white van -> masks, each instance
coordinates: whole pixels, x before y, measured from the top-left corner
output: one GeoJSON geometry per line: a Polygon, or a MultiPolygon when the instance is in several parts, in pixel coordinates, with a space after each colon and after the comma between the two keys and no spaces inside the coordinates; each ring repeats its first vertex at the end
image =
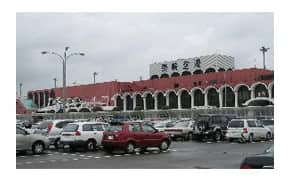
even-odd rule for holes
{"type": "Polygon", "coordinates": [[[231,141],[235,139],[242,141],[242,142],[247,141],[251,142],[254,140],[258,140],[265,139],[267,140],[271,139],[272,134],[270,129],[266,127],[264,127],[260,121],[255,119],[234,119],[229,122],[227,130],[226,137],[229,141],[231,141]]]}

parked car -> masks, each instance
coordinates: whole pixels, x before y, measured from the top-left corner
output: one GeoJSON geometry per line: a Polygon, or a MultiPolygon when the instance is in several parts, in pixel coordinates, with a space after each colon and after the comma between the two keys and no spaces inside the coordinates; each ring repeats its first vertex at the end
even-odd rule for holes
{"type": "Polygon", "coordinates": [[[242,142],[248,141],[251,142],[254,140],[260,139],[264,139],[269,140],[271,137],[271,130],[268,128],[263,126],[261,122],[262,121],[260,121],[256,119],[234,119],[229,122],[226,136],[229,141],[236,139],[240,140],[242,142]]]}
{"type": "Polygon", "coordinates": [[[22,128],[18,126],[16,126],[16,152],[31,150],[34,154],[39,154],[43,153],[45,149],[47,149],[49,145],[49,141],[47,137],[39,134],[30,134],[29,132],[22,128]]]}
{"type": "Polygon", "coordinates": [[[157,147],[163,151],[168,149],[171,143],[170,137],[166,133],[160,132],[156,129],[150,125],[139,122],[121,122],[117,123],[111,123],[108,129],[104,133],[102,141],[103,148],[106,152],[111,153],[115,149],[120,149],[124,150],[128,153],[133,153],[136,148],[141,148],[141,152],[145,151],[147,147],[157,147]]]}
{"type": "Polygon", "coordinates": [[[265,127],[269,128],[271,130],[271,134],[273,138],[274,136],[274,119],[262,119],[261,121],[264,126],[265,127]]]}
{"type": "Polygon", "coordinates": [[[212,139],[216,141],[224,140],[227,129],[228,122],[232,119],[236,117],[235,115],[215,114],[208,114],[204,115],[200,114],[197,119],[194,129],[194,134],[198,139],[202,141],[206,139],[212,139]]]}
{"type": "Polygon", "coordinates": [[[177,122],[172,120],[162,120],[164,121],[160,121],[156,123],[152,126],[155,126],[153,127],[160,131],[165,131],[166,128],[169,128],[174,126],[177,122]]]}
{"type": "Polygon", "coordinates": [[[251,156],[245,157],[245,158],[242,162],[240,166],[240,169],[274,169],[274,145],[271,145],[270,147],[266,149],[263,153],[251,156]]]}
{"type": "Polygon", "coordinates": [[[55,146],[55,148],[59,148],[60,144],[60,139],[61,133],[63,129],[64,126],[75,121],[76,120],[68,119],[65,119],[61,120],[48,120],[42,121],[34,131],[34,133],[40,134],[48,136],[50,143],[50,144],[55,146]]]}
{"type": "Polygon", "coordinates": [[[169,128],[165,128],[164,132],[168,134],[172,139],[182,138],[184,140],[192,140],[193,138],[193,134],[194,134],[193,130],[195,121],[193,120],[183,120],[178,122],[174,125],[175,126],[169,128]]]}
{"type": "Polygon", "coordinates": [[[78,147],[82,147],[88,151],[92,151],[96,149],[96,147],[101,145],[102,137],[103,137],[103,133],[108,126],[108,124],[107,123],[99,122],[76,122],[68,124],[64,127],[64,128],[61,134],[60,141],[61,144],[65,145],[69,145],[71,149],[74,149],[78,147]]]}

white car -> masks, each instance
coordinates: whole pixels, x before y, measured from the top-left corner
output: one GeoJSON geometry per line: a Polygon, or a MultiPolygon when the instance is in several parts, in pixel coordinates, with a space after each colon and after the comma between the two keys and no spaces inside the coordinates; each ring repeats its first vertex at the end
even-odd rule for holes
{"type": "Polygon", "coordinates": [[[164,121],[160,121],[156,123],[153,125],[155,129],[156,128],[158,131],[162,132],[165,131],[166,127],[167,128],[173,127],[176,123],[175,121],[171,120],[162,120],[164,121]]]}
{"type": "Polygon", "coordinates": [[[269,140],[271,137],[271,130],[268,128],[263,126],[261,122],[259,120],[253,119],[234,119],[229,122],[227,131],[226,136],[226,138],[230,141],[237,139],[243,142],[246,141],[253,142],[251,141],[259,139],[264,139],[269,140]]]}
{"type": "Polygon", "coordinates": [[[64,145],[69,145],[71,149],[75,149],[77,147],[84,147],[86,150],[91,151],[95,150],[97,146],[100,146],[103,137],[103,133],[109,125],[107,123],[97,122],[75,122],[73,123],[67,124],[64,128],[62,133],[61,134],[60,143],[64,145]]]}
{"type": "Polygon", "coordinates": [[[181,120],[183,121],[178,121],[174,126],[169,128],[165,128],[164,132],[168,134],[169,134],[172,139],[181,138],[185,140],[192,140],[193,138],[194,131],[193,130],[194,125],[195,121],[193,120],[181,120]]]}
{"type": "Polygon", "coordinates": [[[261,120],[264,126],[264,127],[268,127],[271,131],[272,137],[274,137],[274,119],[263,119],[261,120]]]}

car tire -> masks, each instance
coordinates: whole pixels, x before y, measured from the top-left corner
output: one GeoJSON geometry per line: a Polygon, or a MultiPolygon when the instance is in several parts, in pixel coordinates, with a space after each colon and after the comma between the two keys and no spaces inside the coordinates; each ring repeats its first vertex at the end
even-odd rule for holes
{"type": "Polygon", "coordinates": [[[233,138],[229,138],[228,140],[229,142],[233,142],[234,139],[233,138]]]}
{"type": "Polygon", "coordinates": [[[60,140],[60,138],[57,138],[54,143],[54,145],[55,149],[59,149],[60,145],[61,145],[60,140]]]}
{"type": "Polygon", "coordinates": [[[268,131],[266,135],[266,139],[268,142],[271,138],[271,133],[269,132],[268,131]]]}
{"type": "Polygon", "coordinates": [[[160,145],[159,147],[160,151],[165,151],[169,148],[169,144],[168,140],[163,140],[160,144],[160,145]]]}
{"type": "Polygon", "coordinates": [[[95,151],[96,149],[96,141],[91,139],[87,141],[86,146],[86,150],[89,151],[95,151]]]}
{"type": "Polygon", "coordinates": [[[217,141],[221,141],[222,137],[221,131],[220,130],[216,130],[218,131],[215,131],[214,136],[214,140],[217,141]]]}
{"type": "Polygon", "coordinates": [[[250,143],[253,142],[254,136],[253,134],[250,134],[248,138],[248,142],[250,143]]]}
{"type": "Polygon", "coordinates": [[[127,154],[128,153],[131,154],[135,152],[135,144],[132,142],[128,142],[125,150],[127,154]]]}
{"type": "Polygon", "coordinates": [[[39,141],[35,142],[32,146],[32,150],[33,154],[42,154],[44,151],[45,147],[43,142],[39,141]]]}

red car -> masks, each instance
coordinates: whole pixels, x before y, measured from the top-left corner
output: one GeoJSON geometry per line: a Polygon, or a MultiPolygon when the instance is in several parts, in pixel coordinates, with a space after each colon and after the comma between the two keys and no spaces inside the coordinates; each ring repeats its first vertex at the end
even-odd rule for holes
{"type": "Polygon", "coordinates": [[[147,147],[158,147],[162,152],[168,149],[171,143],[170,137],[166,133],[160,132],[156,129],[150,125],[139,122],[123,122],[121,123],[112,123],[107,130],[103,133],[102,146],[106,152],[111,153],[115,149],[122,149],[129,153],[133,153],[136,148],[141,148],[141,152],[145,151],[147,147]]]}

